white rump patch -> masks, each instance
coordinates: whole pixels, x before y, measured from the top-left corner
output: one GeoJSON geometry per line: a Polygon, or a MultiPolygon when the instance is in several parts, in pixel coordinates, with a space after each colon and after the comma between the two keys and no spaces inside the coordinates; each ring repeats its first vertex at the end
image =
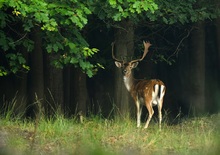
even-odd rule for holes
{"type": "Polygon", "coordinates": [[[161,85],[160,94],[160,99],[162,99],[165,93],[164,91],[165,87],[164,85],[161,85]]]}
{"type": "Polygon", "coordinates": [[[157,83],[154,87],[154,91],[152,93],[152,103],[153,105],[157,105],[158,102],[157,101],[158,94],[159,90],[159,86],[157,83]]]}
{"type": "MultiPolygon", "coordinates": [[[[158,101],[158,104],[162,104],[163,101],[162,101],[165,94],[164,88],[165,89],[165,86],[164,85],[160,85],[160,95],[158,96],[157,101],[158,101]]],[[[160,105],[159,105],[160,106],[160,105]]]]}

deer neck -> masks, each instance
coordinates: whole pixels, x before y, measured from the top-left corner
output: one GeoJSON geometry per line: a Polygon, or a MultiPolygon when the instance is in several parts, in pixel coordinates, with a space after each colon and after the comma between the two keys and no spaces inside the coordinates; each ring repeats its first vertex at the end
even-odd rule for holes
{"type": "Polygon", "coordinates": [[[130,91],[131,89],[134,84],[135,79],[134,79],[132,75],[128,76],[127,78],[127,76],[123,76],[123,79],[125,86],[130,93],[130,91]]]}

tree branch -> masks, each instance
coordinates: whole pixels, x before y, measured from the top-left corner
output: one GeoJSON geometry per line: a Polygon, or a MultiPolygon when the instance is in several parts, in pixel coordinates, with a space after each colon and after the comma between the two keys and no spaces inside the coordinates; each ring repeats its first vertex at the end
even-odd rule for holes
{"type": "Polygon", "coordinates": [[[176,49],[167,59],[168,60],[173,56],[177,54],[179,54],[177,53],[181,50],[179,48],[183,41],[187,38],[188,38],[191,32],[194,28],[193,26],[190,30],[189,29],[187,35],[182,38],[179,43],[176,49]]]}

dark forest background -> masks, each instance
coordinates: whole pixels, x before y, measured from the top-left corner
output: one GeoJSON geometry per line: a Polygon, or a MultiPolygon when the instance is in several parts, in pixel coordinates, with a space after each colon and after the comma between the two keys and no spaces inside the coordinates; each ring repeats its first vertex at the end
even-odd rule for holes
{"type": "Polygon", "coordinates": [[[135,78],[145,79],[156,78],[161,79],[167,87],[164,103],[163,113],[167,113],[169,117],[174,118],[179,115],[184,116],[192,116],[219,112],[220,104],[220,24],[218,1],[212,1],[209,5],[203,1],[189,1],[167,2],[158,1],[152,2],[151,6],[157,4],[159,8],[153,7],[154,13],[144,9],[140,6],[134,7],[135,1],[131,2],[134,9],[140,7],[141,13],[127,11],[128,16],[121,13],[120,18],[115,17],[118,13],[115,7],[121,6],[126,14],[126,3],[103,1],[99,3],[95,1],[89,1],[92,3],[66,1],[60,2],[40,1],[39,4],[23,2],[21,4],[5,2],[1,5],[1,29],[0,58],[1,62],[0,93],[0,102],[1,112],[12,104],[14,105],[14,114],[23,114],[28,117],[36,115],[40,105],[45,115],[50,116],[58,112],[68,117],[76,115],[102,114],[103,117],[108,118],[118,114],[123,117],[129,113],[133,118],[136,110],[132,99],[123,84],[121,72],[114,64],[111,54],[111,42],[116,41],[116,57],[135,58],[142,55],[143,49],[142,40],[150,41],[152,45],[147,56],[139,65],[134,74],[135,78]],[[78,20],[67,23],[67,18],[72,18],[74,12],[79,19],[86,18],[88,21],[79,26],[78,20]],[[63,8],[55,13],[49,10],[53,3],[55,7],[62,4],[63,8]],[[41,8],[41,16],[37,16],[38,11],[33,9],[37,5],[40,7],[47,6],[45,10],[41,8]],[[32,10],[23,11],[28,5],[32,10]],[[91,12],[86,13],[85,8],[89,8],[91,12]],[[47,20],[45,13],[51,13],[47,20]],[[67,15],[67,9],[73,11],[67,15]],[[78,10],[82,10],[80,17],[78,10]],[[47,4],[41,6],[41,2],[47,4]]]}

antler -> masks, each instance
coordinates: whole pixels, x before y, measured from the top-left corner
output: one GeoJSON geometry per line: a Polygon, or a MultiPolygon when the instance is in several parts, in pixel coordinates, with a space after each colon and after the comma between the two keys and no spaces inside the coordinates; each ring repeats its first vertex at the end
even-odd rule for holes
{"type": "Polygon", "coordinates": [[[123,60],[120,60],[115,57],[114,52],[114,46],[115,42],[112,42],[111,47],[112,45],[112,58],[117,61],[119,62],[123,62],[123,60]]]}
{"type": "Polygon", "coordinates": [[[147,42],[143,41],[144,47],[144,52],[142,58],[133,60],[130,62],[133,63],[138,61],[142,61],[145,57],[148,52],[149,47],[151,46],[150,42],[146,41],[147,42]]]}

